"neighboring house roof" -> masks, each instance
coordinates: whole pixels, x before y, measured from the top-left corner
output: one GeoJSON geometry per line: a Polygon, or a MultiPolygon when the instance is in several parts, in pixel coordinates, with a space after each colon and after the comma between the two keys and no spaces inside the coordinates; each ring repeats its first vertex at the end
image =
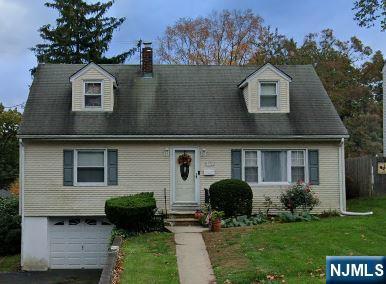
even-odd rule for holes
{"type": "Polygon", "coordinates": [[[4,198],[9,197],[12,195],[10,191],[4,189],[0,189],[0,197],[4,198]]]}
{"type": "Polygon", "coordinates": [[[28,135],[44,135],[48,137],[54,135],[64,135],[71,137],[82,135],[101,137],[110,135],[126,137],[170,137],[174,136],[185,137],[225,137],[238,139],[247,138],[274,138],[312,136],[330,136],[335,138],[347,136],[347,132],[314,69],[311,65],[299,65],[277,66],[281,70],[293,80],[290,84],[290,113],[249,113],[238,85],[244,79],[258,67],[217,66],[154,65],[154,78],[144,78],[139,75],[137,65],[101,65],[101,67],[115,77],[119,86],[115,91],[114,112],[71,112],[71,85],[69,81],[70,76],[86,65],[54,64],[42,64],[38,66],[25,108],[20,133],[22,137],[28,135]]]}

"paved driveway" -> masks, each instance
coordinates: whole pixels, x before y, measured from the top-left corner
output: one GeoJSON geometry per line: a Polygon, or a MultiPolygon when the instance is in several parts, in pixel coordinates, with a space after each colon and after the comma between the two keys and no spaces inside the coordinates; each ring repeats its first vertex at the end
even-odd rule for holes
{"type": "Polygon", "coordinates": [[[99,281],[101,270],[88,270],[50,270],[42,272],[20,272],[4,273],[0,273],[0,283],[21,284],[27,283],[28,284],[74,284],[97,284],[99,281]]]}

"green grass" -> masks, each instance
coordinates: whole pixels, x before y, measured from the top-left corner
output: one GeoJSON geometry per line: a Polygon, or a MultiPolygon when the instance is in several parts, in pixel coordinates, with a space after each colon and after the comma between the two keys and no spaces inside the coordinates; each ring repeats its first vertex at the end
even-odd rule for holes
{"type": "Polygon", "coordinates": [[[19,270],[20,266],[20,255],[12,255],[10,256],[0,256],[0,272],[14,272],[19,270]]]}
{"type": "Polygon", "coordinates": [[[126,239],[123,245],[123,271],[120,279],[120,283],[179,283],[174,238],[173,234],[169,233],[149,233],[137,236],[126,239]]]}
{"type": "Polygon", "coordinates": [[[386,255],[386,197],[380,198],[353,200],[348,203],[348,209],[352,211],[374,211],[374,216],[342,217],[325,218],[319,221],[281,224],[277,223],[264,224],[248,228],[241,228],[223,229],[221,233],[205,233],[204,237],[218,283],[223,283],[227,280],[233,283],[280,283],[283,279],[287,283],[325,283],[325,256],[330,255],[386,255]]]}

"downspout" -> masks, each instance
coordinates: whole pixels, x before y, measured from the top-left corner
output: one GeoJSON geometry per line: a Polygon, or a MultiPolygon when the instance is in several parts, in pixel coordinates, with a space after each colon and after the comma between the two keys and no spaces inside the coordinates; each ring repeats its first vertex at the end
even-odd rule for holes
{"type": "Polygon", "coordinates": [[[373,213],[372,211],[368,212],[350,212],[346,211],[346,194],[345,173],[345,163],[344,142],[344,138],[342,138],[339,147],[339,171],[340,193],[340,211],[341,215],[350,216],[363,216],[372,215],[373,213]]]}
{"type": "Polygon", "coordinates": [[[23,235],[24,213],[24,145],[22,139],[19,139],[19,213],[21,216],[22,237],[21,240],[21,267],[23,267],[23,241],[24,233],[23,235]]]}

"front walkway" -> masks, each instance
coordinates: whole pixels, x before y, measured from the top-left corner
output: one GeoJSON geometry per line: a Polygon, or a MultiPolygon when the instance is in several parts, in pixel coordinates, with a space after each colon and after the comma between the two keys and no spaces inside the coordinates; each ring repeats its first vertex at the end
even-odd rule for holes
{"type": "Polygon", "coordinates": [[[180,284],[201,284],[216,283],[214,275],[207,250],[201,234],[205,229],[197,226],[176,226],[167,228],[175,234],[176,250],[180,284]]]}

